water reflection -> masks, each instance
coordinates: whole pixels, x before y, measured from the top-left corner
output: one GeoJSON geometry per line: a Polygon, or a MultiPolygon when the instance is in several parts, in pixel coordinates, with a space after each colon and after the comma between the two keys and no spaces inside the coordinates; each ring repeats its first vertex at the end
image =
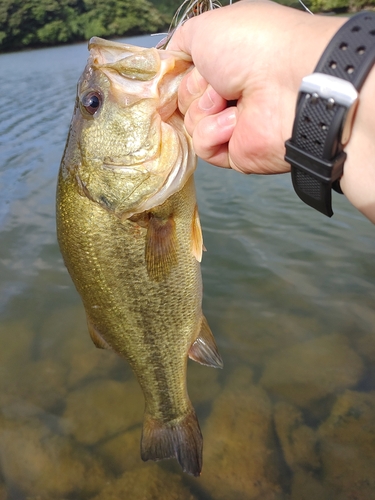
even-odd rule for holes
{"type": "MultiPolygon", "coordinates": [[[[64,267],[56,244],[54,205],[56,178],[74,102],[76,83],[87,58],[86,44],[0,55],[1,106],[0,139],[0,288],[0,326],[2,345],[0,352],[0,499],[21,500],[156,498],[213,500],[220,499],[369,499],[374,497],[375,433],[374,228],[341,197],[334,195],[335,216],[331,221],[303,206],[292,191],[289,176],[261,178],[248,177],[200,164],[196,177],[200,211],[207,250],[203,261],[204,309],[226,364],[222,372],[189,363],[189,389],[205,438],[203,475],[199,480],[184,476],[174,462],[143,464],[138,454],[143,407],[142,395],[126,363],[113,354],[95,349],[89,338],[80,301],[64,267]]],[[[154,45],[154,38],[132,39],[132,43],[154,45]]]]}

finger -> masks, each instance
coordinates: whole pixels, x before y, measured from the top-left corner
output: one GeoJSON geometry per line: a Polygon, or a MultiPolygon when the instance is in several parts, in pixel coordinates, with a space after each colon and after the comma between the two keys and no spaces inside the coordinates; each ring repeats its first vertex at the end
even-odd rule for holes
{"type": "Polygon", "coordinates": [[[194,28],[200,16],[196,16],[191,18],[182,25],[176,29],[170,41],[169,41],[167,49],[177,51],[182,51],[186,53],[191,56],[191,45],[195,30],[194,28]]]}
{"type": "Polygon", "coordinates": [[[231,167],[228,155],[228,143],[233,133],[237,120],[237,107],[230,107],[216,114],[206,116],[199,121],[193,132],[193,143],[196,154],[204,160],[217,166],[227,168],[231,167]]]}
{"type": "Polygon", "coordinates": [[[208,84],[206,80],[202,77],[196,68],[193,68],[182,80],[179,87],[178,94],[178,103],[180,111],[185,114],[192,102],[201,96],[207,88],[208,84]]]}
{"type": "Polygon", "coordinates": [[[227,101],[220,96],[209,84],[204,93],[198,98],[193,101],[187,111],[185,117],[185,126],[189,134],[193,135],[196,126],[205,117],[216,114],[224,110],[227,106],[227,101]]]}

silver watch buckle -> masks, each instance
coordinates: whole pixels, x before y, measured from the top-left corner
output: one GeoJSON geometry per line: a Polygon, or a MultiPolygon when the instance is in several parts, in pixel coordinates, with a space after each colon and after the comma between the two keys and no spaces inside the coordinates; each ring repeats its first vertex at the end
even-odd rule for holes
{"type": "Polygon", "coordinates": [[[343,122],[341,136],[341,144],[346,145],[349,140],[351,132],[355,113],[359,100],[359,95],[356,89],[349,81],[333,76],[321,73],[314,73],[303,77],[299,91],[306,94],[310,94],[314,98],[321,98],[328,101],[328,105],[332,106],[336,103],[347,108],[343,122]]]}

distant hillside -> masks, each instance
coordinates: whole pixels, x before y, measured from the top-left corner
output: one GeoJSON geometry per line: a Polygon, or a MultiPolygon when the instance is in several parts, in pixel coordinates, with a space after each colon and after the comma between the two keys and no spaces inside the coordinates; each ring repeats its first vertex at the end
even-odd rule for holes
{"type": "Polygon", "coordinates": [[[133,35],[160,31],[168,25],[168,19],[151,3],[147,0],[26,0],[0,0],[0,51],[20,49],[30,46],[45,46],[77,41],[88,39],[92,36],[110,37],[125,35],[133,35]]]}
{"type": "MultiPolygon", "coordinates": [[[[24,0],[0,0],[0,52],[25,48],[60,44],[86,40],[95,35],[108,38],[112,37],[166,31],[174,13],[181,4],[181,0],[24,0]]],[[[305,4],[314,12],[355,12],[365,8],[375,8],[375,0],[306,0],[305,4]]],[[[281,4],[302,8],[297,0],[278,0],[281,4]]],[[[224,0],[222,4],[228,4],[230,0],[224,0]]]]}

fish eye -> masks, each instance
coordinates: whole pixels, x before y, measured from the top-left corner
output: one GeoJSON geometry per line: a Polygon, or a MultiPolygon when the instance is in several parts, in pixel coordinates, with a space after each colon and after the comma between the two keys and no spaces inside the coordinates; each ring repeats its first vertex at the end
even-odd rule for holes
{"type": "Polygon", "coordinates": [[[90,91],[81,97],[81,108],[82,108],[90,115],[94,115],[100,108],[102,102],[102,98],[99,92],[95,91],[90,91]]]}

